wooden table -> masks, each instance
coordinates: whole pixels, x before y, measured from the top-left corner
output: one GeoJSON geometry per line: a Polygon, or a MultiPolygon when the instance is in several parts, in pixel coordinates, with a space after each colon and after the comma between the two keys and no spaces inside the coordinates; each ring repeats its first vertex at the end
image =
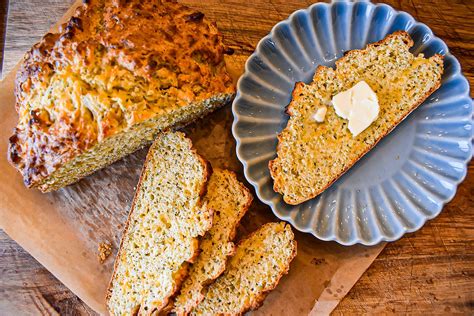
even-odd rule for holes
{"type": "MultiPolygon", "coordinates": [[[[474,163],[470,163],[467,179],[461,184],[454,200],[446,206],[441,215],[428,223],[419,231],[388,245],[336,309],[335,314],[446,314],[457,313],[474,314],[474,163]]],[[[0,229],[0,315],[21,314],[95,314],[90,309],[0,229]]],[[[207,1],[188,0],[182,1],[200,9],[217,21],[227,43],[241,54],[249,55],[260,38],[267,34],[275,23],[285,18],[294,10],[308,6],[310,1],[280,0],[255,0],[245,3],[238,1],[207,1]]],[[[452,52],[460,61],[465,74],[474,87],[474,0],[445,1],[441,0],[391,0],[386,2],[398,9],[409,12],[418,20],[429,25],[437,35],[446,41],[452,52]]],[[[2,2],[0,9],[0,48],[2,52],[2,72],[6,73],[13,68],[24,52],[44,34],[68,8],[72,0],[11,0],[2,2]]]]}

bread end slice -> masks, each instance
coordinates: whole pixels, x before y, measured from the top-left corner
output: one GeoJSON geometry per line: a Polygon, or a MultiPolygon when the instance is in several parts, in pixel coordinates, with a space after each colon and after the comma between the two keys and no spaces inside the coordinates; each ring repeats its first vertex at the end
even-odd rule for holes
{"type": "Polygon", "coordinates": [[[176,292],[187,273],[188,263],[193,261],[198,253],[198,238],[211,228],[213,212],[203,200],[208,180],[212,171],[210,165],[192,149],[192,142],[179,132],[169,132],[159,136],[151,147],[146,159],[128,219],[123,234],[119,251],[116,258],[113,273],[106,298],[107,306],[111,315],[149,314],[158,312],[167,306],[170,297],[176,292]]]}
{"type": "Polygon", "coordinates": [[[296,255],[297,247],[294,235],[289,224],[281,223],[269,223],[264,225],[245,239],[240,242],[236,249],[235,255],[231,258],[225,271],[216,281],[209,286],[204,299],[192,312],[193,315],[239,315],[251,310],[256,309],[262,305],[265,298],[270,291],[275,288],[283,275],[288,273],[291,262],[296,255]]]}

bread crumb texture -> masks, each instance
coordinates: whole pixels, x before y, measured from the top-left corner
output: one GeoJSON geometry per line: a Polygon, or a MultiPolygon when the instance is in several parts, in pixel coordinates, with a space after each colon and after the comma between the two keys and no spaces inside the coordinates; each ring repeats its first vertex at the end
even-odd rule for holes
{"type": "Polygon", "coordinates": [[[111,243],[107,241],[108,242],[100,242],[98,246],[98,257],[99,261],[101,264],[104,263],[111,254],[112,252],[112,247],[111,243]]]}
{"type": "Polygon", "coordinates": [[[107,297],[107,306],[112,315],[150,314],[158,312],[166,306],[171,295],[175,293],[187,272],[187,263],[192,261],[198,253],[198,236],[203,236],[212,224],[212,212],[202,199],[210,173],[208,165],[191,147],[191,141],[181,133],[165,133],[157,138],[148,154],[129,217],[122,239],[121,247],[117,256],[114,270],[107,297]]]}
{"type": "Polygon", "coordinates": [[[296,243],[293,233],[289,224],[282,222],[265,224],[237,246],[235,255],[231,258],[225,271],[215,282],[210,285],[202,302],[192,311],[192,315],[240,315],[251,309],[256,309],[261,305],[268,292],[276,287],[281,277],[288,272],[290,263],[296,254],[296,243]]]}
{"type": "Polygon", "coordinates": [[[188,278],[183,283],[180,293],[175,299],[174,310],[178,315],[187,315],[204,297],[203,292],[206,285],[216,278],[225,270],[227,257],[234,253],[234,246],[233,242],[238,224],[250,206],[252,201],[252,197],[248,189],[241,183],[237,180],[236,175],[232,172],[227,170],[215,169],[209,181],[207,193],[204,199],[207,203],[208,207],[214,211],[213,224],[212,228],[207,232],[200,244],[201,251],[195,263],[191,266],[188,278]]]}
{"type": "Polygon", "coordinates": [[[208,20],[202,13],[172,1],[151,0],[147,1],[90,0],[85,2],[57,34],[48,34],[25,55],[16,77],[16,109],[19,115],[18,123],[10,140],[8,157],[11,163],[22,173],[25,185],[47,191],[54,190],[76,181],[82,177],[115,161],[153,140],[158,132],[193,121],[229,101],[233,95],[234,87],[225,67],[222,38],[214,23],[208,20]]]}
{"type": "Polygon", "coordinates": [[[317,196],[346,171],[413,110],[440,86],[443,69],[443,56],[437,55],[427,59],[422,55],[414,56],[409,50],[414,44],[407,32],[397,32],[388,36],[380,42],[368,45],[366,49],[350,51],[342,58],[336,61],[336,69],[319,66],[310,84],[297,83],[293,92],[293,97],[287,109],[290,118],[286,127],[278,137],[277,158],[269,163],[271,175],[274,180],[274,190],[283,195],[284,201],[290,204],[298,204],[317,196]],[[365,81],[376,92],[380,107],[378,118],[366,129],[354,138],[347,127],[348,121],[337,116],[330,102],[333,96],[352,87],[360,81],[365,81]],[[318,123],[311,117],[320,107],[328,107],[324,122],[318,123]]]}

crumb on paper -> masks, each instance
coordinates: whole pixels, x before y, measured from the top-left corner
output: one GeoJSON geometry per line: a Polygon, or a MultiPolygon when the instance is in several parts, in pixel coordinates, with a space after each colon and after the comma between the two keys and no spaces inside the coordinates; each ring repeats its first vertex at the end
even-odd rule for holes
{"type": "Polygon", "coordinates": [[[107,258],[111,255],[112,251],[112,244],[111,246],[110,242],[100,242],[98,246],[98,257],[99,261],[101,264],[105,262],[107,258]]]}

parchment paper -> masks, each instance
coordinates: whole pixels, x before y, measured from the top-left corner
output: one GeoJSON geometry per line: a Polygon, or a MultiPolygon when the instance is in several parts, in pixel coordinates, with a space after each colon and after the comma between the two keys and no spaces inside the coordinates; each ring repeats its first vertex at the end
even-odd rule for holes
{"type": "MultiPolygon", "coordinates": [[[[7,142],[18,117],[14,109],[15,100],[13,92],[16,68],[0,84],[0,152],[0,207],[0,227],[94,310],[102,314],[106,313],[104,302],[106,289],[112,270],[113,262],[147,149],[143,149],[100,171],[74,185],[53,193],[43,194],[36,190],[24,188],[20,175],[6,161],[7,142]],[[97,255],[98,243],[108,241],[114,246],[114,252],[104,264],[100,264],[97,255]]],[[[355,246],[345,247],[332,242],[322,242],[308,234],[296,233],[298,244],[298,254],[291,266],[289,274],[282,279],[279,285],[267,298],[263,306],[253,314],[264,315],[325,315],[331,312],[382,250],[385,244],[372,247],[355,246]]],[[[229,105],[185,129],[199,152],[210,161],[214,167],[228,168],[237,172],[243,182],[242,168],[235,155],[235,144],[231,134],[232,113],[229,105]]],[[[277,220],[269,208],[256,199],[242,223],[238,238],[249,233],[265,222],[277,220]]],[[[230,72],[236,78],[241,74],[245,57],[234,56],[226,60],[230,72]]],[[[61,20],[65,20],[74,12],[72,7],[61,20]]]]}

